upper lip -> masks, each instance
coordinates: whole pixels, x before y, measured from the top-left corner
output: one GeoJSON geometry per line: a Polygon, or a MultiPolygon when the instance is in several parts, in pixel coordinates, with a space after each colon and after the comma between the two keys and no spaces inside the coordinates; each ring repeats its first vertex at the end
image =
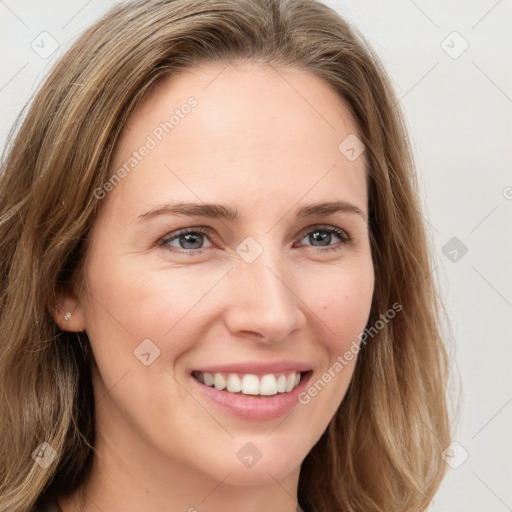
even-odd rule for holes
{"type": "Polygon", "coordinates": [[[197,368],[193,371],[204,373],[231,373],[250,374],[261,375],[291,372],[291,371],[304,372],[312,369],[310,364],[287,360],[289,361],[264,362],[250,361],[233,363],[218,365],[213,365],[205,367],[197,368]]]}

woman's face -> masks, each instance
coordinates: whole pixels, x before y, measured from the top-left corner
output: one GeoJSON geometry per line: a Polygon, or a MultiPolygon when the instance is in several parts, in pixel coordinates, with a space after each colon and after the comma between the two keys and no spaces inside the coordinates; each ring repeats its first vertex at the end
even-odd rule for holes
{"type": "Polygon", "coordinates": [[[207,65],[160,82],[133,112],[116,147],[111,171],[118,176],[98,192],[100,211],[91,234],[91,247],[85,262],[85,286],[72,317],[87,330],[97,367],[93,368],[99,439],[147,472],[173,468],[238,485],[255,485],[298,474],[301,462],[321,436],[346,393],[356,360],[344,358],[366,326],[375,285],[367,221],[367,196],[364,153],[355,136],[358,130],[347,108],[323,80],[302,70],[244,65],[233,67],[207,65]]]}

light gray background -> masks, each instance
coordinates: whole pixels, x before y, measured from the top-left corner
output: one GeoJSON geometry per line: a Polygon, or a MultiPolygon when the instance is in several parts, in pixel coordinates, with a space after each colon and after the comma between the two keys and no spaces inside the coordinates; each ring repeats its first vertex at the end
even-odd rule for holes
{"type": "MultiPolygon", "coordinates": [[[[512,260],[512,143],[512,0],[452,1],[402,0],[382,1],[358,0],[326,2],[358,27],[379,54],[392,78],[405,112],[417,161],[426,219],[436,258],[434,270],[450,316],[451,332],[445,327],[451,354],[452,380],[450,392],[456,444],[445,451],[446,459],[452,467],[432,505],[432,511],[468,512],[512,510],[512,381],[510,377],[512,358],[512,274],[510,267],[512,260]]],[[[20,109],[29,100],[51,65],[79,34],[115,2],[98,0],[0,0],[0,146],[4,146],[7,133],[20,109]],[[59,44],[58,49],[44,60],[30,45],[39,45],[39,53],[51,50],[51,40],[40,33],[47,31],[59,44]]]]}

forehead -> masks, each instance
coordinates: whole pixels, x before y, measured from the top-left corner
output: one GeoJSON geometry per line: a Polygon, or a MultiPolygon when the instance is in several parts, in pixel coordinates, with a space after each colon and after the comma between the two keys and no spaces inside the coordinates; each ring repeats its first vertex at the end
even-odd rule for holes
{"type": "Polygon", "coordinates": [[[358,128],[348,108],[329,84],[314,74],[294,68],[248,64],[232,65],[208,64],[164,79],[154,86],[133,112],[125,126],[116,147],[111,167],[112,174],[125,167],[125,176],[106,197],[109,207],[121,208],[131,215],[131,209],[173,199],[212,202],[243,201],[249,209],[251,201],[260,208],[266,196],[268,210],[277,197],[283,202],[295,202],[307,195],[309,200],[353,199],[363,211],[366,205],[365,157],[349,160],[339,147],[347,137],[356,137],[358,128]]]}

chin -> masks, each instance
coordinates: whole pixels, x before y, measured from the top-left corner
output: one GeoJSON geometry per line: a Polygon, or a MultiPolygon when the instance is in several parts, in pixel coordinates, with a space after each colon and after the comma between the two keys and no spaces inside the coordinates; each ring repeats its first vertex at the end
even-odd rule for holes
{"type": "MultiPolygon", "coordinates": [[[[288,464],[283,464],[282,461],[278,464],[272,463],[275,461],[268,461],[265,463],[261,460],[251,468],[241,467],[239,465],[233,466],[230,470],[231,472],[225,482],[233,486],[255,487],[269,485],[273,485],[278,481],[282,480],[291,473],[299,470],[301,461],[288,464]]],[[[226,474],[220,476],[220,480],[226,477],[226,474]]]]}

